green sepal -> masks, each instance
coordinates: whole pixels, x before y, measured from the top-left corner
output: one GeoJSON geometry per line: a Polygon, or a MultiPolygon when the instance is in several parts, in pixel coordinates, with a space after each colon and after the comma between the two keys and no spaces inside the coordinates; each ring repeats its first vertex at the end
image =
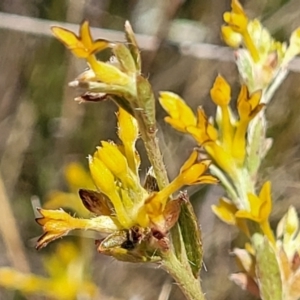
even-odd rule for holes
{"type": "Polygon", "coordinates": [[[140,52],[134,33],[130,24],[129,21],[126,21],[125,26],[125,34],[128,45],[129,51],[130,51],[136,66],[136,69],[140,74],[141,70],[141,61],[140,52]]]}
{"type": "Polygon", "coordinates": [[[280,269],[277,261],[275,252],[272,246],[266,237],[262,236],[261,234],[255,233],[252,238],[252,244],[255,250],[256,264],[256,271],[260,293],[261,299],[264,300],[282,300],[282,286],[280,269]]]}
{"type": "Polygon", "coordinates": [[[179,224],[185,247],[187,258],[192,271],[195,278],[198,278],[202,265],[203,259],[203,251],[201,237],[201,233],[194,210],[189,200],[181,204],[181,211],[179,219],[179,224]]]}
{"type": "Polygon", "coordinates": [[[119,43],[114,46],[113,51],[117,59],[120,64],[122,69],[127,73],[134,73],[137,71],[136,67],[135,62],[130,51],[124,44],[119,43]]]}

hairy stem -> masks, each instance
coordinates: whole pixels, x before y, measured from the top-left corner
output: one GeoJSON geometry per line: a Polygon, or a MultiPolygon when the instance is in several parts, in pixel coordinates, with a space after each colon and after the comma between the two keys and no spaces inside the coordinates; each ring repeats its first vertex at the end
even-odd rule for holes
{"type": "Polygon", "coordinates": [[[163,254],[162,266],[176,281],[184,294],[188,300],[204,300],[205,298],[204,294],[203,294],[199,280],[194,277],[192,273],[188,264],[184,264],[180,262],[172,251],[168,251],[168,252],[163,254]]]}
{"type": "MultiPolygon", "coordinates": [[[[140,134],[145,146],[147,154],[154,171],[158,185],[160,190],[164,189],[169,183],[167,173],[156,135],[155,105],[155,100],[150,85],[141,78],[139,78],[138,90],[137,97],[133,103],[135,103],[134,112],[135,117],[139,125],[140,134]]],[[[166,255],[164,252],[163,257],[162,264],[164,268],[173,278],[177,283],[185,295],[188,300],[200,300],[204,299],[199,280],[195,279],[191,269],[186,255],[180,255],[180,253],[185,252],[183,245],[178,241],[183,240],[179,224],[177,224],[172,228],[171,232],[173,247],[166,255]]]]}

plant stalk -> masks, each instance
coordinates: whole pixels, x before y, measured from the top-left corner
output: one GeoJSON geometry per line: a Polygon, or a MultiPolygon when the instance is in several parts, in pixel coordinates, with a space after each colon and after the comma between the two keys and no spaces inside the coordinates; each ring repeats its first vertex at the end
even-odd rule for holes
{"type": "MultiPolygon", "coordinates": [[[[172,249],[162,255],[162,266],[173,278],[177,283],[186,297],[187,300],[204,300],[205,298],[200,285],[199,279],[195,278],[189,265],[187,258],[179,261],[172,249]]],[[[158,185],[160,190],[167,186],[169,182],[166,169],[163,160],[156,135],[156,129],[155,125],[150,127],[145,120],[141,111],[136,111],[135,116],[138,122],[140,133],[146,149],[148,157],[155,173],[158,185]]],[[[172,237],[173,234],[182,235],[177,224],[171,230],[172,237]]],[[[175,249],[181,248],[181,245],[173,245],[175,249]]],[[[176,243],[176,238],[171,241],[176,243]]]]}
{"type": "Polygon", "coordinates": [[[199,279],[195,278],[189,268],[190,268],[188,264],[186,265],[180,262],[175,255],[173,251],[169,251],[162,254],[163,259],[162,262],[162,266],[176,281],[184,294],[188,300],[206,300],[200,284],[199,279]]]}

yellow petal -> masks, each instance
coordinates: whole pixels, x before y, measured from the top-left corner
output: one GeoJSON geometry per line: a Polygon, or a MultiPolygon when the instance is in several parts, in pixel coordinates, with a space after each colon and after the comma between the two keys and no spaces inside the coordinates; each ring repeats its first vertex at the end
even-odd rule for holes
{"type": "Polygon", "coordinates": [[[88,49],[91,49],[93,45],[93,41],[91,35],[89,26],[89,22],[85,20],[81,25],[80,28],[80,37],[84,46],[88,49]]]}

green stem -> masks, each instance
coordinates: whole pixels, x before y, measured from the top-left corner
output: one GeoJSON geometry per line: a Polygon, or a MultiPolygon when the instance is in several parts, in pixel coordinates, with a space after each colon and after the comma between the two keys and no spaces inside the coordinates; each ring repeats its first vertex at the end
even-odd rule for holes
{"type": "MultiPolygon", "coordinates": [[[[137,79],[137,85],[136,98],[131,100],[135,117],[138,123],[141,136],[144,143],[147,154],[154,171],[158,185],[160,190],[163,190],[169,183],[167,173],[156,135],[155,104],[155,99],[149,82],[143,77],[139,76],[137,79]]],[[[163,266],[165,270],[169,272],[182,290],[188,300],[202,300],[204,297],[200,285],[199,280],[195,279],[187,257],[186,255],[179,255],[185,250],[180,240],[183,241],[179,224],[176,224],[171,231],[173,249],[163,254],[163,266]],[[177,253],[179,257],[175,257],[177,253]]]]}
{"type": "Polygon", "coordinates": [[[180,262],[172,251],[168,251],[167,253],[163,253],[162,267],[175,279],[184,294],[188,300],[204,300],[205,298],[200,285],[199,279],[196,279],[193,275],[188,264],[184,264],[180,262]]]}
{"type": "Polygon", "coordinates": [[[135,112],[135,116],[138,122],[139,126],[140,133],[146,149],[147,155],[152,166],[154,171],[159,188],[161,190],[169,184],[169,182],[165,166],[164,165],[161,152],[159,147],[158,140],[156,136],[156,129],[155,125],[147,127],[142,116],[142,112],[135,112]]]}

